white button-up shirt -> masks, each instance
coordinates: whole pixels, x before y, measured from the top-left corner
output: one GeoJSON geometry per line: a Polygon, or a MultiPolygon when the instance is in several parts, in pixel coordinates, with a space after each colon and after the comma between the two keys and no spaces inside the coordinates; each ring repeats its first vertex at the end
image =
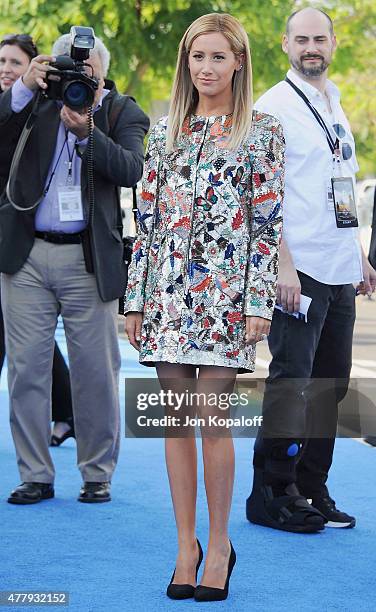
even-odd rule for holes
{"type": "MultiPolygon", "coordinates": [[[[281,81],[261,96],[255,104],[255,109],[275,116],[282,124],[286,141],[285,168],[284,225],[283,235],[292,257],[296,269],[323,283],[335,285],[359,282],[362,278],[362,264],[358,228],[337,228],[334,210],[328,209],[327,196],[327,188],[333,173],[333,157],[328,144],[325,133],[306,104],[286,81],[281,81]]],[[[328,79],[325,92],[329,96],[332,113],[329,112],[324,96],[317,89],[298,77],[293,71],[289,70],[287,75],[305,94],[327,124],[335,142],[336,136],[332,127],[333,123],[340,124],[346,132],[340,140],[340,149],[344,143],[351,147],[352,154],[349,160],[340,162],[340,175],[353,178],[355,192],[355,174],[359,169],[355,154],[355,145],[351,130],[340,103],[340,94],[338,88],[328,79]]]]}

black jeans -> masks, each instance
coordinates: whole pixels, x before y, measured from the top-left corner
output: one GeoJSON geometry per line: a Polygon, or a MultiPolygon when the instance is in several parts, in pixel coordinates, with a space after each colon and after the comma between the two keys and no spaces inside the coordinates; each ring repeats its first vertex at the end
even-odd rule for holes
{"type": "Polygon", "coordinates": [[[56,422],[66,422],[71,425],[73,424],[72,403],[70,380],[69,370],[58,346],[57,342],[55,342],[53,361],[52,380],[52,420],[56,422]]]}
{"type": "Polygon", "coordinates": [[[3,365],[5,357],[5,341],[4,326],[3,315],[1,305],[1,292],[0,294],[0,376],[1,374],[3,365]]]}
{"type": "Polygon", "coordinates": [[[307,322],[275,310],[269,336],[269,347],[272,355],[263,403],[264,422],[255,443],[254,466],[264,468],[267,483],[274,484],[296,482],[301,493],[308,498],[327,494],[326,482],[332,461],[338,416],[338,403],[346,396],[352,361],[352,342],[355,317],[355,288],[351,285],[326,285],[315,280],[304,273],[298,272],[301,284],[301,293],[312,298],[307,322]],[[299,457],[288,457],[287,450],[293,442],[304,442],[299,457]],[[315,430],[321,432],[315,437],[315,430]],[[321,434],[324,426],[325,435],[321,434]]]}

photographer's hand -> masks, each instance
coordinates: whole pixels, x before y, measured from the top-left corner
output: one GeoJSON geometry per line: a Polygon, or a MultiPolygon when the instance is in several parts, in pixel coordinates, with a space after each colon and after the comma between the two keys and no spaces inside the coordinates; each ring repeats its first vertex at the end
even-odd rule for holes
{"type": "Polygon", "coordinates": [[[32,91],[36,91],[39,87],[44,90],[47,89],[47,84],[45,80],[47,72],[55,70],[45,62],[53,62],[56,58],[52,56],[46,55],[40,55],[32,59],[27,70],[23,76],[22,75],[22,80],[25,86],[32,91]]]}
{"type": "Polygon", "coordinates": [[[79,112],[75,111],[68,107],[64,105],[62,108],[60,115],[62,121],[67,129],[74,134],[75,134],[78,140],[82,140],[89,136],[89,129],[88,114],[86,108],[79,112]]]}

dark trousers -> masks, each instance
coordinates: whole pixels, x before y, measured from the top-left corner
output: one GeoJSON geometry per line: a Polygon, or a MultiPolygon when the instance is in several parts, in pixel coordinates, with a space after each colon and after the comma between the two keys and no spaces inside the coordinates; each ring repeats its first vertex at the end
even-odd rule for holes
{"type": "Polygon", "coordinates": [[[73,425],[72,402],[69,370],[56,342],[55,343],[53,360],[52,379],[52,420],[56,422],[66,422],[73,425]]]}
{"type": "Polygon", "coordinates": [[[263,403],[263,426],[260,430],[255,444],[254,465],[264,470],[266,481],[273,484],[296,482],[301,493],[308,498],[327,494],[326,482],[332,461],[338,416],[338,404],[346,395],[352,360],[352,341],[355,318],[355,288],[351,285],[326,285],[315,280],[304,273],[298,272],[301,284],[301,293],[312,298],[307,322],[275,310],[269,336],[269,347],[272,355],[263,403]],[[302,449],[297,457],[289,457],[287,450],[294,442],[303,443],[302,449]]]}
{"type": "Polygon", "coordinates": [[[5,341],[4,326],[3,315],[1,307],[1,293],[0,295],[0,376],[1,374],[3,365],[5,357],[5,341]]]}

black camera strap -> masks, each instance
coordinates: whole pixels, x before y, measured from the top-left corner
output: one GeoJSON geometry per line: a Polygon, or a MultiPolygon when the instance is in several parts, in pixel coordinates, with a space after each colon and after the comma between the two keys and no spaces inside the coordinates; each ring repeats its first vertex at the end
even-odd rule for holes
{"type": "Polygon", "coordinates": [[[88,110],[88,141],[86,149],[87,161],[88,196],[88,203],[89,207],[88,212],[88,224],[86,230],[82,234],[82,244],[86,270],[89,273],[94,273],[93,247],[92,242],[93,241],[92,232],[94,217],[94,205],[95,201],[94,190],[94,173],[93,169],[94,163],[93,128],[93,109],[91,105],[88,110]]]}
{"type": "Polygon", "coordinates": [[[92,226],[92,222],[94,218],[94,174],[93,170],[94,162],[94,155],[93,132],[93,108],[91,105],[88,110],[88,140],[86,152],[87,152],[87,165],[88,187],[89,216],[89,225],[92,226]]]}
{"type": "MultiPolygon", "coordinates": [[[[38,91],[35,98],[32,110],[27,120],[17,144],[16,150],[13,157],[6,189],[6,193],[9,201],[16,210],[23,212],[29,212],[35,209],[44,198],[50,187],[65,146],[67,145],[67,135],[60,153],[47,185],[38,200],[28,207],[20,206],[14,201],[13,192],[13,183],[12,178],[17,176],[20,160],[29,137],[37,118],[39,112],[40,104],[44,96],[42,91],[38,91]]],[[[95,203],[94,194],[94,169],[93,120],[93,108],[89,106],[88,113],[88,140],[86,148],[87,173],[88,181],[88,225],[86,230],[81,233],[86,270],[90,273],[94,273],[93,249],[92,240],[93,240],[91,228],[93,227],[95,203]]],[[[115,125],[120,114],[126,103],[128,96],[120,96],[114,100],[111,106],[109,116],[109,127],[111,133],[115,125]]],[[[137,218],[137,186],[132,186],[132,210],[135,223],[137,218]]],[[[74,149],[72,156],[68,146],[70,164],[71,163],[75,152],[79,154],[77,145],[74,149]]]]}
{"type": "Polygon", "coordinates": [[[21,135],[18,141],[17,146],[12,161],[6,188],[6,194],[9,200],[9,201],[16,210],[24,212],[28,212],[34,210],[45,197],[45,189],[42,193],[38,200],[28,207],[20,206],[14,202],[12,187],[12,176],[16,177],[18,172],[19,164],[23,152],[38,115],[41,101],[43,97],[43,93],[40,89],[36,94],[31,112],[22,131],[21,135]]]}
{"type": "MultiPolygon", "coordinates": [[[[65,130],[65,138],[57,160],[51,173],[47,184],[38,200],[28,207],[22,206],[22,207],[15,203],[12,194],[12,177],[16,175],[21,157],[39,112],[40,102],[43,97],[43,92],[38,92],[33,105],[32,110],[23,129],[16,148],[12,161],[6,191],[7,196],[10,202],[15,209],[24,212],[29,212],[33,210],[37,207],[47,194],[50,188],[57,169],[59,165],[65,147],[67,147],[69,163],[68,168],[68,178],[72,177],[72,172],[73,158],[76,152],[76,148],[71,151],[68,144],[68,129],[65,130]]],[[[90,137],[90,126],[89,128],[89,139],[90,137]]],[[[91,118],[88,123],[91,125],[91,118]]]]}

